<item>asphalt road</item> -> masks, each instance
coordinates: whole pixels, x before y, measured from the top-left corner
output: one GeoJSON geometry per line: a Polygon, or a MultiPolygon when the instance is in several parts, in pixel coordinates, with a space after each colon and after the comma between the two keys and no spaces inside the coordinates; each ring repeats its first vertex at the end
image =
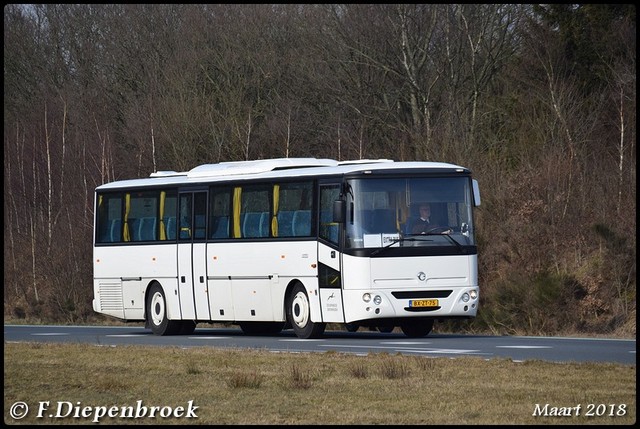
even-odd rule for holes
{"type": "Polygon", "coordinates": [[[251,336],[243,334],[239,328],[213,328],[200,324],[193,334],[185,336],[169,336],[161,337],[153,335],[150,330],[137,326],[63,326],[41,325],[4,325],[4,342],[44,342],[85,343],[105,345],[134,345],[188,347],[208,347],[242,349],[261,349],[276,352],[324,352],[331,351],[358,354],[380,353],[416,355],[438,357],[476,356],[488,359],[497,358],[507,358],[515,361],[538,360],[557,362],[603,362],[636,365],[636,340],[595,338],[539,337],[434,334],[419,339],[409,338],[400,333],[384,333],[361,330],[357,332],[335,331],[326,331],[323,338],[306,340],[297,338],[290,329],[274,336],[251,336]]]}

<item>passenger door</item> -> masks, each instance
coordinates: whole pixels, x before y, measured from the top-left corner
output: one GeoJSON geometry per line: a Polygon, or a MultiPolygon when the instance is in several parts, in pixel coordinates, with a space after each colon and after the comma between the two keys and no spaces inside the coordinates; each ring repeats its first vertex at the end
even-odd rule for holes
{"type": "Polygon", "coordinates": [[[178,253],[178,280],[179,296],[182,319],[187,320],[198,320],[207,321],[211,319],[210,315],[207,285],[206,254],[207,197],[207,191],[191,191],[187,192],[180,192],[179,197],[178,253]]]}
{"type": "Polygon", "coordinates": [[[318,276],[323,322],[344,322],[344,316],[341,285],[342,281],[341,270],[342,261],[341,246],[343,224],[333,222],[333,203],[340,197],[340,183],[320,183],[319,230],[318,253],[318,276]]]}

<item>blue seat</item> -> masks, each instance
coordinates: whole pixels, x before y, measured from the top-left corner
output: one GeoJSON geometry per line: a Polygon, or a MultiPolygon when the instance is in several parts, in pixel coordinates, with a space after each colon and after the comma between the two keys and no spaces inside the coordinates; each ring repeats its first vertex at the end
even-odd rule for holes
{"type": "Polygon", "coordinates": [[[278,223],[278,237],[289,237],[293,236],[293,221],[294,211],[279,211],[277,215],[278,223]]]}
{"type": "Polygon", "coordinates": [[[157,223],[157,217],[145,217],[138,219],[137,224],[138,227],[137,238],[134,238],[134,241],[152,241],[157,239],[157,231],[156,227],[157,223]]]}
{"type": "Polygon", "coordinates": [[[299,210],[294,213],[293,220],[293,235],[298,237],[301,236],[311,236],[311,214],[309,210],[299,210]]]}
{"type": "Polygon", "coordinates": [[[248,212],[243,215],[242,228],[242,237],[249,238],[253,238],[260,237],[261,222],[262,212],[248,212]]]}
{"type": "Polygon", "coordinates": [[[213,230],[211,238],[229,238],[229,220],[228,216],[221,216],[214,219],[214,223],[212,227],[213,230]]]}
{"type": "Polygon", "coordinates": [[[332,212],[325,210],[320,213],[321,221],[320,220],[321,226],[320,232],[322,237],[334,243],[338,243],[339,233],[338,224],[333,222],[332,216],[332,212]]]}
{"type": "Polygon", "coordinates": [[[164,221],[166,233],[166,239],[169,240],[175,240],[176,236],[176,217],[167,217],[164,221]]]}
{"type": "Polygon", "coordinates": [[[110,224],[109,231],[109,240],[107,241],[113,242],[117,242],[121,241],[122,229],[122,224],[121,219],[113,219],[110,224]]]}
{"type": "Polygon", "coordinates": [[[262,212],[260,219],[259,237],[269,237],[270,225],[270,213],[268,212],[262,212]]]}

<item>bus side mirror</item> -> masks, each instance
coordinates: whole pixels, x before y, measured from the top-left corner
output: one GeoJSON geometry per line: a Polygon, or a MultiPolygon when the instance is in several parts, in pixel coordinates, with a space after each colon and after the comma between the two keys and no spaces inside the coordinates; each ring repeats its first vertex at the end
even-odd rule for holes
{"type": "Polygon", "coordinates": [[[346,202],[342,200],[335,200],[333,204],[333,222],[340,223],[344,223],[346,218],[346,202]]]}

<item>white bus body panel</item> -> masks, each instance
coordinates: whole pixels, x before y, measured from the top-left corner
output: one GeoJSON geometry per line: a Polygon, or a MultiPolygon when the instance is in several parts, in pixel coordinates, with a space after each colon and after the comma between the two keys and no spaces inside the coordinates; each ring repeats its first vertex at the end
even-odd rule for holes
{"type": "Polygon", "coordinates": [[[178,298],[176,263],[176,247],[171,245],[129,245],[127,246],[108,246],[94,247],[94,297],[93,306],[96,311],[116,317],[129,320],[144,320],[145,294],[147,287],[152,281],[157,280],[163,288],[167,302],[167,311],[169,320],[180,318],[180,310],[178,298]]]}
{"type": "Polygon", "coordinates": [[[339,289],[320,289],[320,298],[322,309],[323,322],[343,323],[345,321],[342,296],[342,291],[339,289]]]}
{"type": "Polygon", "coordinates": [[[477,265],[477,255],[408,257],[404,258],[362,258],[343,255],[344,293],[344,310],[346,322],[378,318],[455,316],[472,317],[476,315],[479,299],[465,303],[460,299],[463,294],[473,289],[478,290],[477,265]],[[395,298],[391,292],[431,291],[452,291],[447,298],[438,298],[441,308],[433,311],[413,312],[404,310],[410,300],[395,298]],[[380,295],[382,299],[381,305],[376,305],[371,302],[365,303],[362,298],[364,292],[369,292],[371,296],[380,295]],[[425,273],[426,279],[422,281],[418,279],[418,273],[425,273]]]}
{"type": "Polygon", "coordinates": [[[290,282],[295,279],[300,280],[307,289],[311,305],[312,320],[319,321],[320,313],[317,279],[317,245],[315,241],[274,242],[238,242],[209,243],[207,250],[207,276],[209,288],[209,303],[213,318],[217,320],[258,321],[285,321],[285,292],[290,282]]]}

